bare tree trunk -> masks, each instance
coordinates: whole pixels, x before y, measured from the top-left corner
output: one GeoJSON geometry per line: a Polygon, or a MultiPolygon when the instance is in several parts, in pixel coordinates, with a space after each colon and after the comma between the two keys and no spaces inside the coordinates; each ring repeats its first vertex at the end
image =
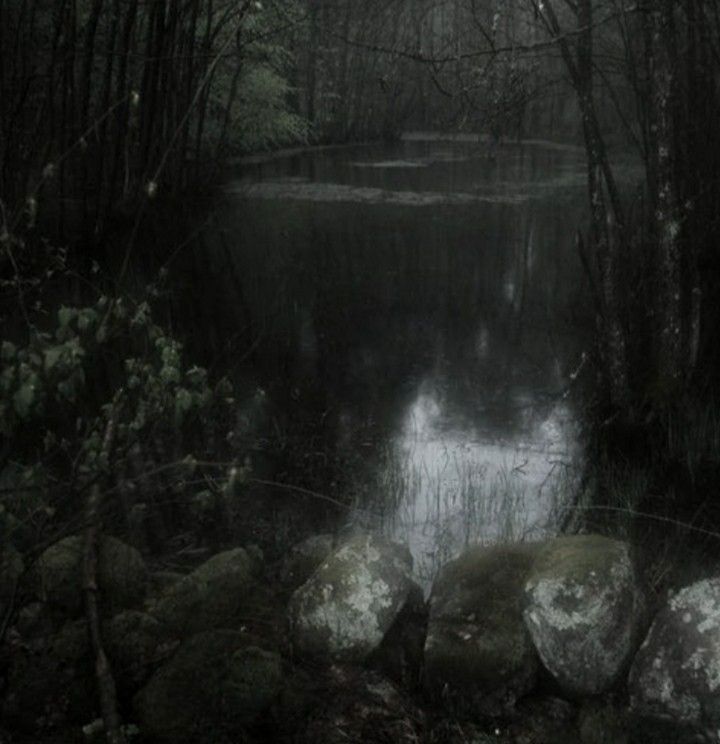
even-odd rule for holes
{"type": "MultiPolygon", "coordinates": [[[[210,81],[208,81],[202,98],[199,103],[198,108],[198,116],[195,137],[195,176],[198,177],[201,162],[202,146],[202,141],[205,123],[205,119],[210,91],[210,81]]],[[[208,0],[206,16],[206,25],[203,44],[203,53],[208,59],[212,49],[212,35],[214,11],[213,0],[208,0]]],[[[208,63],[206,60],[205,69],[208,63]]]]}
{"type": "Polygon", "coordinates": [[[136,20],[138,5],[138,0],[131,0],[124,18],[122,35],[119,45],[120,55],[116,86],[116,98],[123,101],[119,107],[116,115],[114,151],[111,176],[107,192],[107,200],[104,212],[99,219],[105,219],[111,210],[113,201],[115,197],[123,156],[123,152],[127,153],[129,148],[128,137],[129,123],[128,119],[130,108],[127,101],[128,91],[128,72],[132,35],[136,20]]]}
{"type": "Polygon", "coordinates": [[[319,0],[308,0],[309,8],[309,25],[310,23],[306,84],[306,116],[311,125],[315,125],[316,113],[316,99],[317,77],[319,30],[319,0]]]}
{"type": "Polygon", "coordinates": [[[682,322],[682,276],[680,238],[681,228],[678,209],[675,172],[675,125],[676,83],[674,67],[674,28],[672,0],[660,0],[651,17],[654,53],[652,75],[654,109],[657,135],[657,195],[655,216],[657,225],[659,282],[657,314],[659,323],[658,356],[658,370],[660,391],[666,395],[676,389],[682,378],[682,355],[683,345],[682,322]]]}
{"type": "Polygon", "coordinates": [[[600,274],[600,291],[602,303],[601,340],[605,371],[612,406],[627,413],[630,397],[627,360],[627,343],[621,317],[621,305],[618,284],[618,261],[620,245],[624,235],[624,219],[618,191],[598,122],[594,99],[593,72],[593,15],[592,0],[577,0],[576,11],[578,30],[575,58],[566,37],[562,34],[552,3],[548,0],[538,12],[542,13],[549,30],[558,40],[563,58],[578,96],[586,148],[588,172],[588,187],[591,209],[591,235],[600,274]]]}
{"type": "MultiPolygon", "coordinates": [[[[102,528],[102,494],[100,484],[96,482],[90,491],[85,511],[86,520],[83,565],[83,589],[85,597],[86,615],[92,650],[95,658],[95,670],[101,709],[108,744],[125,744],[126,740],[121,728],[117,704],[116,688],[110,664],[104,649],[101,631],[100,612],[98,594],[97,570],[99,546],[102,528]]],[[[101,458],[106,462],[110,460],[115,430],[115,411],[110,414],[104,435],[101,458]]]]}

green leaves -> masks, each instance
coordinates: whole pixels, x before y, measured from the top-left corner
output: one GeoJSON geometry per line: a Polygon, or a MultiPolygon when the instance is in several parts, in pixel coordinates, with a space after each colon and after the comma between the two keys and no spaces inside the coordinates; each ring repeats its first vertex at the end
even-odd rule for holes
{"type": "MultiPolygon", "coordinates": [[[[211,388],[205,368],[185,365],[182,345],[154,323],[148,302],[135,303],[125,299],[100,297],[96,303],[85,307],[60,307],[55,316],[55,324],[45,332],[32,331],[24,345],[5,341],[0,344],[0,432],[14,445],[10,455],[20,475],[12,480],[13,493],[0,500],[22,522],[41,530],[53,518],[60,499],[71,497],[99,475],[121,478],[124,471],[103,455],[103,443],[111,416],[114,424],[114,453],[122,459],[132,452],[132,460],[148,470],[178,459],[177,469],[160,467],[164,475],[157,481],[159,487],[183,488],[187,477],[200,468],[198,460],[207,459],[206,433],[218,422],[224,427],[235,398],[231,384],[226,379],[211,388]],[[35,467],[46,469],[51,476],[37,488],[33,477],[30,491],[26,485],[35,467]],[[157,457],[169,458],[158,464],[157,457]]],[[[222,433],[214,441],[226,441],[222,433]]]]}
{"type": "Polygon", "coordinates": [[[15,393],[12,398],[14,410],[20,419],[26,419],[29,417],[36,399],[37,381],[37,377],[34,375],[27,376],[25,381],[23,382],[15,393]]]}
{"type": "Polygon", "coordinates": [[[58,364],[62,355],[63,347],[58,345],[45,350],[44,354],[45,356],[45,361],[44,366],[46,371],[49,372],[58,364]]]}
{"type": "Polygon", "coordinates": [[[0,359],[4,364],[9,363],[13,361],[17,353],[17,347],[12,343],[8,341],[3,341],[0,347],[0,359]]]}
{"type": "Polygon", "coordinates": [[[234,133],[242,149],[249,151],[263,149],[269,146],[306,140],[308,131],[307,122],[299,116],[289,111],[286,104],[290,91],[290,87],[286,80],[269,65],[264,62],[249,66],[242,76],[236,109],[233,113],[234,133]]]}
{"type": "MultiPolygon", "coordinates": [[[[85,402],[89,375],[101,364],[128,394],[125,430],[138,433],[149,427],[167,427],[172,430],[180,428],[194,412],[199,412],[212,404],[214,397],[204,369],[194,366],[186,370],[183,365],[181,344],[168,336],[153,322],[151,307],[146,301],[133,306],[121,297],[112,300],[102,295],[94,305],[83,307],[62,307],[58,310],[56,327],[49,333],[35,332],[26,346],[19,348],[8,340],[1,343],[0,350],[3,366],[0,377],[0,431],[9,435],[18,427],[30,425],[33,420],[46,414],[48,401],[59,410],[76,406],[81,399],[85,402]],[[126,359],[118,369],[118,349],[126,359]]],[[[81,420],[80,425],[93,430],[95,426],[93,420],[81,420]]],[[[77,411],[67,410],[68,420],[77,418],[77,411]]]]}
{"type": "Polygon", "coordinates": [[[175,398],[175,404],[174,419],[177,426],[181,425],[187,413],[191,411],[195,402],[194,397],[186,388],[181,388],[177,390],[175,398]]]}
{"type": "Polygon", "coordinates": [[[58,322],[59,330],[67,329],[72,321],[77,317],[78,312],[76,309],[63,306],[58,312],[58,322]]]}

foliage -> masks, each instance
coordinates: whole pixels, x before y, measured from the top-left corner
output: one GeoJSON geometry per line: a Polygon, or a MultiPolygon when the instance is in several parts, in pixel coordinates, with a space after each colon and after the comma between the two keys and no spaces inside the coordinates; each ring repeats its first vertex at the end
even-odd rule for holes
{"type": "Polygon", "coordinates": [[[303,141],[307,136],[307,124],[300,116],[288,110],[286,102],[290,91],[287,81],[267,65],[258,65],[250,68],[242,76],[237,102],[232,113],[233,119],[233,132],[236,144],[243,151],[259,150],[292,142],[303,141]]]}
{"type": "MultiPolygon", "coordinates": [[[[231,149],[263,146],[305,138],[303,119],[290,112],[288,79],[289,59],[282,32],[299,22],[294,3],[217,0],[194,0],[188,3],[49,3],[45,0],[31,0],[26,3],[0,4],[0,201],[9,208],[22,205],[40,195],[53,197],[53,216],[57,217],[56,233],[72,235],[78,219],[86,235],[99,234],[117,205],[154,195],[157,190],[177,191],[195,184],[210,159],[223,154],[230,138],[231,149]],[[82,205],[81,217],[74,213],[75,205],[82,205]],[[48,162],[55,177],[48,179],[48,162]]],[[[46,211],[43,229],[52,224],[46,211]]],[[[0,227],[8,220],[0,213],[0,227]]]]}
{"type": "MultiPolygon", "coordinates": [[[[31,327],[26,344],[2,343],[2,371],[0,375],[0,432],[13,445],[1,463],[3,487],[1,494],[6,528],[24,524],[23,536],[33,541],[51,524],[55,515],[66,517],[79,507],[77,497],[102,475],[118,490],[141,478],[151,479],[160,494],[163,484],[147,470],[165,469],[175,487],[198,470],[198,457],[206,457],[210,429],[229,426],[233,402],[232,387],[225,378],[212,385],[205,369],[184,363],[181,344],[154,322],[149,303],[101,295],[91,306],[59,308],[54,323],[45,332],[31,327]],[[115,434],[112,462],[102,457],[104,432],[112,418],[115,434]],[[133,458],[135,475],[128,477],[127,463],[133,458]]],[[[210,476],[204,484],[213,486],[210,476]]]]}

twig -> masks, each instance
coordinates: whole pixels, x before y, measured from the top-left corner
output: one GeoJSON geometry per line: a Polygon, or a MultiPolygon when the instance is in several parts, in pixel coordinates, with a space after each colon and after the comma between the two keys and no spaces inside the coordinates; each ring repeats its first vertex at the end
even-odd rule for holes
{"type": "Polygon", "coordinates": [[[20,577],[16,577],[13,582],[12,591],[9,598],[7,611],[0,624],[0,644],[2,644],[8,627],[15,608],[15,604],[17,597],[17,592],[20,581],[20,577]]]}
{"type": "MultiPolygon", "coordinates": [[[[122,731],[117,706],[116,687],[109,661],[104,650],[100,628],[97,572],[99,539],[101,531],[101,509],[103,497],[99,482],[95,482],[90,492],[86,506],[86,519],[83,573],[83,591],[85,596],[88,627],[92,648],[95,658],[95,672],[97,680],[101,711],[108,744],[126,744],[126,739],[122,731]]],[[[106,427],[101,453],[101,463],[109,463],[114,438],[118,403],[122,390],[116,397],[106,427]]]]}
{"type": "Polygon", "coordinates": [[[573,505],[568,507],[565,507],[566,511],[576,511],[580,512],[601,511],[627,514],[635,517],[639,517],[673,525],[685,529],[689,531],[715,538],[720,540],[720,532],[718,532],[694,526],[693,524],[672,518],[624,507],[618,507],[599,505],[590,505],[586,506],[578,505],[573,505]]]}
{"type": "Polygon", "coordinates": [[[301,487],[290,484],[254,478],[248,478],[246,482],[264,486],[286,490],[298,493],[331,503],[337,506],[350,511],[362,511],[371,514],[375,514],[370,510],[344,503],[330,496],[301,487]]]}

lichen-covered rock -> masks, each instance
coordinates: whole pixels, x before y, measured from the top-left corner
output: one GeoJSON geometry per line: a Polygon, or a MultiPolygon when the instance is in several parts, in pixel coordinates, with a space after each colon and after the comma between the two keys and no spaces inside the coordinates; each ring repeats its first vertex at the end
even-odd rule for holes
{"type": "Polygon", "coordinates": [[[224,736],[237,736],[271,705],[280,692],[282,684],[282,661],[276,653],[261,648],[245,634],[230,630],[214,630],[198,634],[186,640],[173,656],[153,675],[148,683],[134,698],[133,704],[136,720],[144,736],[153,741],[164,742],[188,742],[224,740],[224,736]]]}
{"type": "Polygon", "coordinates": [[[494,697],[500,702],[521,695],[532,686],[538,666],[536,655],[522,617],[523,591],[537,548],[534,544],[518,544],[473,548],[443,568],[432,589],[425,653],[425,671],[426,683],[432,693],[471,702],[494,697]]]}
{"type": "MultiPolygon", "coordinates": [[[[56,543],[41,554],[32,570],[29,581],[31,590],[36,597],[49,605],[51,609],[60,611],[69,617],[75,617],[81,613],[84,606],[82,592],[82,570],[84,543],[83,537],[78,535],[66,538],[56,543]]],[[[97,574],[99,587],[101,592],[100,603],[104,612],[111,614],[122,609],[141,606],[145,597],[148,578],[148,571],[140,553],[132,547],[113,537],[103,536],[99,546],[97,574]]]]}
{"type": "Polygon", "coordinates": [[[717,731],[720,727],[720,577],[697,582],[683,589],[673,596],[655,618],[646,639],[635,657],[629,680],[631,707],[636,715],[665,720],[679,728],[711,728],[717,731]]]}
{"type": "Polygon", "coordinates": [[[308,581],[295,592],[290,603],[290,616],[293,640],[297,650],[303,654],[347,661],[362,661],[377,648],[398,615],[411,597],[417,597],[420,590],[411,577],[412,559],[407,549],[374,535],[359,535],[350,539],[326,559],[308,581]]]}
{"type": "Polygon", "coordinates": [[[254,586],[259,567],[259,563],[256,557],[242,547],[217,554],[168,588],[159,598],[152,613],[172,631],[184,636],[215,628],[232,627],[246,603],[250,592],[254,586]]]}
{"type": "Polygon", "coordinates": [[[335,545],[333,535],[326,533],[311,536],[297,544],[291,549],[282,569],[282,580],[285,585],[294,589],[305,583],[314,572],[333,551],[335,545]]]}
{"type": "Polygon", "coordinates": [[[607,690],[615,683],[626,666],[635,647],[642,611],[642,597],[628,547],[625,543],[598,536],[560,537],[545,544],[539,554],[526,584],[524,618],[534,644],[544,665],[568,694],[575,695],[595,695],[607,690]]]}

